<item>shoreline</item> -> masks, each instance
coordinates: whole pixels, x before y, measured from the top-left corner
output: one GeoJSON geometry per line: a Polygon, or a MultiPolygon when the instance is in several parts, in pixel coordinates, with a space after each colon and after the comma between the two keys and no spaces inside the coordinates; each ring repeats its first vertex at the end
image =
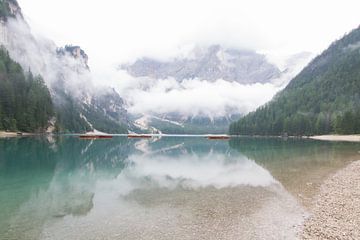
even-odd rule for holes
{"type": "MultiPolygon", "coordinates": [[[[286,138],[293,138],[318,140],[323,141],[356,142],[360,142],[360,134],[340,135],[331,134],[329,135],[318,135],[302,137],[294,136],[289,136],[286,138]]],[[[156,137],[198,137],[221,136],[227,136],[231,138],[243,137],[260,138],[284,138],[281,136],[262,136],[256,135],[252,136],[242,135],[215,134],[212,134],[207,134],[138,134],[141,135],[146,135],[156,137]]],[[[27,136],[31,136],[47,134],[54,134],[52,133],[39,133],[41,134],[36,133],[14,132],[0,131],[0,138],[7,138],[27,136]]],[[[66,135],[74,136],[87,135],[91,135],[96,134],[96,132],[87,132],[85,133],[60,133],[54,135],[61,135],[68,136],[66,135]]],[[[128,136],[130,133],[118,134],[112,134],[99,132],[97,133],[103,135],[116,136],[128,136]]]]}
{"type": "Polygon", "coordinates": [[[17,132],[10,132],[0,131],[0,138],[10,138],[19,137],[28,136],[32,136],[36,135],[35,133],[31,133],[17,132]],[[18,133],[21,133],[21,135],[18,135],[18,133]]]}
{"type": "Polygon", "coordinates": [[[359,135],[353,134],[355,135],[319,135],[307,137],[310,139],[316,140],[329,141],[337,141],[354,142],[360,142],[360,135],[359,135]]]}
{"type": "Polygon", "coordinates": [[[314,205],[310,210],[310,216],[304,222],[302,231],[300,234],[300,239],[360,239],[360,230],[358,227],[360,224],[360,174],[360,160],[348,164],[345,168],[339,170],[333,175],[328,178],[321,186],[319,194],[314,199],[314,205]]]}
{"type": "Polygon", "coordinates": [[[10,132],[0,131],[0,138],[5,138],[16,137],[18,136],[16,132],[10,132]]]}

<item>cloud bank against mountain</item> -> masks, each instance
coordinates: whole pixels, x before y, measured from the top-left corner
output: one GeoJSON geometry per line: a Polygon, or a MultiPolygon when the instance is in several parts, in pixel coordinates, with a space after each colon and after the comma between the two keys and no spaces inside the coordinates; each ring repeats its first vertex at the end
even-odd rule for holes
{"type": "Polygon", "coordinates": [[[227,49],[219,45],[212,45],[208,47],[195,47],[187,56],[176,57],[167,61],[162,61],[144,57],[131,64],[124,64],[120,66],[121,77],[119,91],[127,100],[129,113],[136,117],[136,122],[151,126],[166,132],[196,133],[217,132],[225,132],[229,123],[240,116],[249,112],[270,100],[277,91],[281,90],[311,57],[308,53],[299,54],[286,57],[278,68],[275,60],[269,60],[267,56],[248,50],[227,49]]]}
{"type": "Polygon", "coordinates": [[[186,58],[176,58],[168,62],[164,62],[149,58],[143,58],[130,65],[122,65],[121,68],[127,70],[128,73],[135,77],[151,77],[157,79],[165,79],[171,77],[179,81],[186,79],[203,79],[211,82],[221,79],[228,81],[234,81],[242,84],[261,83],[266,83],[280,76],[280,70],[274,65],[268,62],[265,56],[254,52],[246,50],[228,49],[224,48],[219,45],[213,45],[205,48],[195,48],[191,55],[186,58]]]}
{"type": "Polygon", "coordinates": [[[55,110],[54,119],[51,124],[56,124],[59,131],[64,132],[84,132],[94,130],[117,133],[124,132],[129,125],[123,100],[116,91],[106,86],[98,87],[93,83],[97,81],[89,70],[87,63],[88,57],[85,52],[80,47],[68,45],[63,48],[59,48],[51,41],[45,38],[33,34],[30,27],[24,19],[22,14],[21,9],[15,0],[6,0],[1,2],[0,7],[0,45],[4,46],[9,53],[10,57],[21,65],[23,69],[29,70],[36,75],[41,75],[50,91],[55,110]]]}

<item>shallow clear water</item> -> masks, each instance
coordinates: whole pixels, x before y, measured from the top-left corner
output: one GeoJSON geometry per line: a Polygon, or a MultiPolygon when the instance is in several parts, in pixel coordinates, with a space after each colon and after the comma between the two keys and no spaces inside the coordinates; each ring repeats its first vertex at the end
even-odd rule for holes
{"type": "Polygon", "coordinates": [[[0,139],[0,239],[30,240],[35,239],[293,239],[303,219],[307,214],[307,210],[322,181],[330,174],[352,161],[360,159],[360,145],[353,143],[332,143],[307,140],[294,140],[243,138],[237,138],[230,141],[216,141],[198,137],[167,137],[159,139],[128,139],[120,136],[109,140],[81,140],[76,137],[60,137],[58,138],[30,138],[0,139]]]}

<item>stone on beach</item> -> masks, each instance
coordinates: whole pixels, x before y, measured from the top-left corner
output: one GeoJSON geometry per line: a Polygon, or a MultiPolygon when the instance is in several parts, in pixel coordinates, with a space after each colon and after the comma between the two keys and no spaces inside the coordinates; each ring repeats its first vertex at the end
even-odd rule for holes
{"type": "Polygon", "coordinates": [[[360,160],[352,163],[345,168],[339,171],[322,185],[319,196],[316,199],[316,204],[313,209],[311,217],[305,221],[302,237],[304,239],[360,239],[360,173],[360,160]]]}

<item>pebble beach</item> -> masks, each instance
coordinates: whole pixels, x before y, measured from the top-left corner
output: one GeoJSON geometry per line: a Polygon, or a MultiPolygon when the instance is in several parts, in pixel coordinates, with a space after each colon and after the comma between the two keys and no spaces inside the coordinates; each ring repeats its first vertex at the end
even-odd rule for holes
{"type": "Polygon", "coordinates": [[[324,183],[321,187],[319,195],[316,197],[314,206],[311,210],[311,216],[305,220],[300,239],[360,239],[360,160],[350,164],[345,168],[340,170],[324,182],[324,183]]]}

